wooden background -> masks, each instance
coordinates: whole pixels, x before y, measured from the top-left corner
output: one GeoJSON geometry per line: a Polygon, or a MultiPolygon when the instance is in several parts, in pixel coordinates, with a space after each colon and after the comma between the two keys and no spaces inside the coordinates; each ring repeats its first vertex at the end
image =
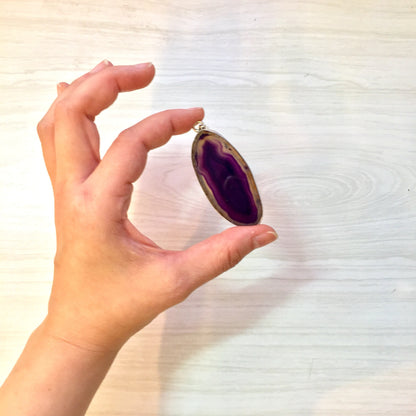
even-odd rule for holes
{"type": "MultiPolygon", "coordinates": [[[[7,376],[31,331],[44,317],[51,283],[54,249],[52,197],[36,134],[36,124],[54,98],[56,82],[72,80],[106,58],[117,64],[153,61],[157,68],[156,80],[146,90],[122,95],[114,106],[97,118],[105,150],[118,132],[153,112],[174,107],[205,106],[207,124],[227,137],[246,158],[255,175],[264,205],[264,221],[279,231],[279,241],[250,255],[237,267],[193,294],[186,302],[160,316],[125,346],[89,409],[88,416],[132,415],[185,416],[252,416],[281,415],[306,416],[381,415],[410,416],[416,413],[416,2],[411,0],[262,0],[141,1],[127,0],[48,1],[0,0],[0,382],[7,376]]],[[[194,177],[189,153],[194,134],[187,133],[152,153],[147,169],[137,184],[130,213],[135,224],[163,247],[181,249],[229,226],[210,206],[194,177]]]]}

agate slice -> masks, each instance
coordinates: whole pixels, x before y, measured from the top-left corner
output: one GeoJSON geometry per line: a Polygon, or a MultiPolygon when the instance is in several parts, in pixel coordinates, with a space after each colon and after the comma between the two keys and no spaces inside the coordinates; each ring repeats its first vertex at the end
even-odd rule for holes
{"type": "Polygon", "coordinates": [[[205,126],[199,129],[192,146],[192,163],[198,179],[203,190],[214,208],[225,218],[236,225],[251,225],[258,224],[262,216],[262,206],[259,194],[252,174],[247,164],[239,153],[227,140],[217,133],[206,129],[205,126]]]}

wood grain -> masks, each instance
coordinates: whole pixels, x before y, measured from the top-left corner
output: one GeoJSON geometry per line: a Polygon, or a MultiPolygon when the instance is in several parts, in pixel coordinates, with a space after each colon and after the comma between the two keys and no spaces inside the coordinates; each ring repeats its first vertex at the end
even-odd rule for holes
{"type": "MultiPolygon", "coordinates": [[[[91,406],[88,416],[133,415],[184,416],[188,415],[413,416],[416,412],[416,7],[412,0],[245,1],[231,2],[212,0],[171,2],[95,0],[78,1],[2,0],[0,7],[0,323],[0,380],[5,379],[30,333],[45,314],[52,273],[54,249],[53,201],[34,127],[54,98],[56,82],[72,80],[106,57],[116,64],[154,61],[158,71],[153,84],[145,90],[124,95],[98,119],[104,152],[119,131],[153,112],[172,107],[205,106],[207,124],[225,136],[240,151],[252,169],[264,203],[264,222],[277,227],[279,242],[253,253],[234,269],[195,293],[183,304],[166,312],[131,340],[122,351],[91,406]]],[[[211,207],[195,179],[190,158],[191,132],[152,152],[147,169],[136,186],[130,214],[135,224],[164,247],[181,249],[229,226],[211,207]]]]}

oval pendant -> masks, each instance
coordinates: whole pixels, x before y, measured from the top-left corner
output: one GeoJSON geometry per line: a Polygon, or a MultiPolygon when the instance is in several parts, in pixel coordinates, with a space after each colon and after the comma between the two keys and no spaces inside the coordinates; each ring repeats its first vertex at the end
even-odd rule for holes
{"type": "Polygon", "coordinates": [[[213,206],[224,218],[237,225],[254,225],[260,222],[262,215],[262,206],[259,194],[252,174],[247,164],[235,148],[223,137],[217,133],[206,128],[201,121],[195,129],[198,133],[194,140],[192,148],[192,163],[199,182],[204,192],[213,206]]]}

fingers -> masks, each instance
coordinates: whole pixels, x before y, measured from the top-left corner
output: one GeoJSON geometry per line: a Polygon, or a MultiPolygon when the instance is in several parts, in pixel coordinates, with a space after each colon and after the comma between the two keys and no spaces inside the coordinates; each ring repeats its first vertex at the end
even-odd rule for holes
{"type": "Polygon", "coordinates": [[[153,115],[147,118],[133,126],[123,131],[113,143],[103,158],[100,164],[92,175],[92,179],[96,184],[100,188],[104,191],[112,193],[118,193],[120,189],[128,189],[124,185],[132,183],[136,181],[142,172],[145,166],[148,151],[163,145],[169,140],[171,136],[184,133],[190,130],[195,123],[204,117],[204,112],[202,108],[193,108],[184,110],[180,109],[176,110],[167,110],[153,115]]]}
{"type": "Polygon", "coordinates": [[[86,179],[99,163],[99,137],[95,126],[92,122],[95,116],[114,102],[119,92],[129,91],[144,87],[150,83],[154,75],[154,67],[150,63],[131,66],[107,66],[97,72],[94,72],[73,88],[69,85],[70,93],[63,92],[63,98],[56,103],[54,114],[55,118],[55,146],[56,150],[57,178],[77,181],[86,179]]]}
{"type": "Polygon", "coordinates": [[[184,288],[185,294],[184,298],[197,288],[203,284],[236,265],[248,254],[255,249],[268,244],[276,240],[277,236],[276,232],[270,227],[266,225],[258,225],[254,226],[243,226],[230,228],[219,234],[213,236],[193,246],[182,252],[174,254],[175,260],[176,278],[182,283],[175,286],[184,288]]]}
{"type": "Polygon", "coordinates": [[[155,71],[153,64],[149,63],[125,66],[107,66],[103,68],[99,65],[91,71],[88,78],[85,79],[74,88],[68,102],[62,102],[64,108],[73,111],[81,115],[86,116],[92,119],[102,111],[113,103],[117,97],[118,93],[143,88],[149,84],[154,77],[155,71]]]}
{"type": "Polygon", "coordinates": [[[64,92],[67,94],[84,80],[85,80],[93,74],[96,73],[105,68],[113,65],[108,60],[104,60],[95,67],[92,70],[78,78],[70,84],[63,82],[57,83],[57,90],[58,98],[53,103],[45,115],[38,124],[37,130],[41,142],[44,159],[52,184],[54,184],[56,168],[56,160],[54,136],[55,122],[55,110],[56,104],[62,96],[64,92]]]}
{"type": "Polygon", "coordinates": [[[58,84],[58,95],[60,95],[60,90],[62,86],[63,87],[63,91],[67,86],[71,86],[70,91],[74,89],[81,83],[94,74],[108,67],[112,67],[113,65],[111,62],[106,59],[105,59],[95,66],[93,69],[79,77],[73,81],[69,84],[62,82],[58,84]]]}
{"type": "MultiPolygon", "coordinates": [[[[75,80],[70,84],[65,82],[61,82],[57,84],[57,93],[59,98],[62,93],[66,90],[69,91],[77,86],[81,82],[85,80],[93,74],[98,72],[107,67],[112,66],[112,63],[107,60],[104,60],[91,70],[75,80]],[[72,87],[68,90],[67,89],[70,85],[72,87]]],[[[56,99],[40,122],[39,124],[45,122],[45,124],[53,124],[55,107],[59,99],[56,99]]]]}
{"type": "Polygon", "coordinates": [[[69,86],[69,84],[65,82],[61,82],[57,84],[57,93],[59,97],[65,89],[69,86]]]}
{"type": "Polygon", "coordinates": [[[97,64],[89,73],[85,74],[87,75],[96,73],[109,66],[113,66],[113,64],[109,61],[106,59],[97,64]]]}

